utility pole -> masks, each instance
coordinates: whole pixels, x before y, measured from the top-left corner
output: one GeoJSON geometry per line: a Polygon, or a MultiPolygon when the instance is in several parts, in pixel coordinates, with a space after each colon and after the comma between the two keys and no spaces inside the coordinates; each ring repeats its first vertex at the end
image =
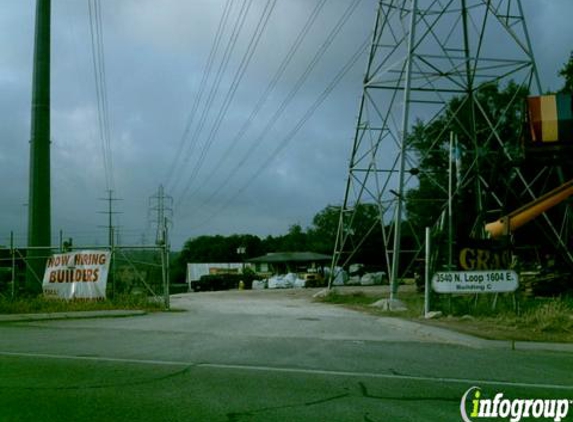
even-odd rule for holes
{"type": "Polygon", "coordinates": [[[99,200],[107,202],[107,211],[99,211],[98,213],[107,215],[108,225],[100,225],[99,228],[107,228],[108,232],[108,246],[110,250],[112,258],[111,259],[111,274],[108,283],[110,294],[113,296],[117,290],[115,274],[115,266],[116,262],[115,257],[115,249],[116,243],[115,235],[119,232],[118,227],[114,225],[113,216],[116,214],[120,214],[121,212],[114,211],[113,203],[122,199],[113,197],[113,190],[110,189],[106,198],[99,198],[99,200]]]}
{"type": "Polygon", "coordinates": [[[156,243],[161,249],[162,277],[163,284],[164,302],[165,309],[170,309],[169,288],[169,271],[170,249],[170,245],[168,233],[168,226],[173,223],[168,216],[172,217],[172,210],[173,198],[165,194],[163,186],[160,185],[156,194],[150,197],[150,215],[152,218],[155,213],[154,223],[156,224],[156,243]]]}
{"type": "Polygon", "coordinates": [[[51,211],[50,188],[50,26],[51,0],[36,0],[36,19],[32,93],[29,188],[28,242],[26,278],[26,290],[34,295],[42,292],[42,279],[51,240],[51,211]]]}
{"type": "MultiPolygon", "coordinates": [[[[404,234],[401,229],[413,221],[408,214],[408,204],[435,210],[450,210],[442,195],[430,196],[433,189],[437,192],[448,192],[448,187],[444,181],[427,171],[435,157],[445,157],[445,132],[430,130],[430,122],[446,117],[448,128],[467,139],[466,156],[474,160],[456,181],[460,184],[480,183],[476,193],[475,209],[466,211],[476,217],[476,227],[482,227],[478,220],[487,204],[498,202],[492,189],[485,189],[485,181],[477,168],[488,164],[482,152],[490,146],[502,152],[509,162],[514,162],[498,124],[499,118],[510,119],[510,108],[522,100],[515,96],[507,99],[502,116],[492,121],[475,94],[493,82],[502,86],[511,80],[520,82],[519,88],[527,91],[535,85],[539,86],[535,62],[520,1],[510,2],[504,0],[435,2],[416,0],[379,1],[366,69],[351,153],[343,203],[341,208],[332,264],[332,275],[336,267],[349,267],[368,236],[378,236],[383,242],[379,257],[379,263],[385,263],[391,286],[390,299],[397,299],[398,282],[410,273],[417,258],[423,255],[423,230],[411,230],[404,234]],[[360,225],[360,204],[378,207],[378,221],[366,235],[359,237],[354,229],[360,225]],[[423,184],[433,187],[419,197],[406,195],[423,184]],[[423,135],[419,137],[412,129],[418,119],[424,122],[423,135]],[[426,152],[418,152],[414,138],[426,139],[426,152]],[[476,129],[477,118],[488,125],[476,129]],[[456,107],[449,107],[455,98],[462,103],[456,107]],[[411,239],[407,242],[402,241],[402,235],[411,239]],[[501,43],[508,48],[496,47],[501,43]],[[488,43],[495,38],[496,43],[488,43]]],[[[473,235],[470,227],[450,236],[449,244],[453,245],[456,236],[460,237],[473,235]]],[[[439,225],[444,214],[435,213],[428,221],[429,226],[439,225]]],[[[515,165],[518,179],[530,193],[527,181],[515,165]]],[[[435,263],[450,263],[441,257],[435,263]]]]}
{"type": "Polygon", "coordinates": [[[107,198],[100,198],[98,199],[108,202],[107,211],[100,211],[99,214],[106,214],[108,217],[108,221],[107,225],[100,225],[99,228],[108,228],[108,243],[110,247],[114,244],[114,233],[118,233],[119,226],[114,226],[113,221],[113,215],[117,214],[121,214],[121,212],[115,211],[113,209],[113,205],[115,201],[119,201],[122,199],[113,197],[113,190],[107,190],[108,195],[107,198]]]}
{"type": "Polygon", "coordinates": [[[165,243],[164,233],[167,225],[172,224],[173,204],[173,198],[170,196],[165,194],[163,185],[160,185],[156,194],[150,197],[149,207],[150,215],[150,219],[156,227],[156,243],[161,244],[165,243]]]}

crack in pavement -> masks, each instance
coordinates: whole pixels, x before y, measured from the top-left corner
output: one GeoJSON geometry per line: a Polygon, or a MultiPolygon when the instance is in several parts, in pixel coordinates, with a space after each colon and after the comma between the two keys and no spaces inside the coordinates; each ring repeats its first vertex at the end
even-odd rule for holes
{"type": "Polygon", "coordinates": [[[292,409],[300,407],[307,407],[334,401],[350,396],[350,393],[345,393],[316,400],[302,403],[285,405],[277,406],[265,407],[243,412],[232,412],[227,414],[227,418],[228,422],[238,422],[244,417],[250,417],[263,413],[276,410],[287,409],[292,409]]]}
{"type": "Polygon", "coordinates": [[[180,370],[170,373],[163,376],[135,381],[120,382],[114,383],[104,383],[88,385],[49,386],[17,386],[19,385],[6,386],[0,385],[0,390],[12,390],[37,391],[48,390],[55,391],[101,389],[119,387],[125,387],[157,383],[187,374],[194,365],[191,365],[180,370]]]}
{"type": "MultiPolygon", "coordinates": [[[[460,397],[435,397],[413,396],[379,396],[371,394],[364,382],[357,382],[359,394],[354,394],[347,392],[317,400],[294,404],[290,404],[277,406],[264,407],[240,412],[235,412],[227,413],[227,422],[239,422],[245,418],[248,418],[268,412],[277,410],[301,408],[322,404],[350,397],[359,397],[376,400],[385,401],[404,401],[411,402],[424,401],[447,402],[458,402],[460,397]]],[[[376,422],[373,418],[372,420],[367,412],[363,417],[364,422],[376,422]]]]}
{"type": "Polygon", "coordinates": [[[362,382],[358,382],[358,384],[362,397],[370,399],[382,400],[401,401],[434,401],[455,402],[459,402],[460,399],[457,396],[449,398],[450,397],[436,397],[414,396],[376,396],[369,393],[366,385],[362,382]]]}

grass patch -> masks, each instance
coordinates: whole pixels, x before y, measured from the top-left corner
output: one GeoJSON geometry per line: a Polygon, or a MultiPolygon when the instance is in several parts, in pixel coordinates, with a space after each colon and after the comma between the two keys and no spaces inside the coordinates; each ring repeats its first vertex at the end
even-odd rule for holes
{"type": "Polygon", "coordinates": [[[547,322],[532,322],[528,316],[519,317],[513,316],[501,315],[497,318],[491,317],[480,317],[474,318],[454,317],[450,316],[435,320],[422,320],[423,323],[437,326],[491,340],[502,340],[525,341],[567,343],[573,343],[573,333],[568,326],[553,327],[551,330],[547,330],[547,322]]]}
{"type": "Polygon", "coordinates": [[[327,295],[318,300],[325,303],[337,304],[352,305],[369,305],[375,302],[377,299],[374,297],[366,295],[364,292],[351,292],[347,294],[342,294],[335,290],[330,290],[327,295]]]}
{"type": "Polygon", "coordinates": [[[555,342],[573,343],[573,298],[568,297],[558,298],[548,298],[522,297],[518,295],[507,294],[498,296],[496,300],[494,295],[470,295],[449,297],[445,295],[436,296],[431,309],[440,311],[448,317],[423,322],[452,329],[487,339],[500,340],[555,342]]]}
{"type": "Polygon", "coordinates": [[[492,307],[494,296],[461,296],[450,298],[443,296],[433,301],[432,310],[441,310],[446,316],[428,321],[423,318],[424,302],[423,294],[414,292],[399,292],[398,297],[409,309],[404,312],[390,312],[370,306],[379,299],[388,298],[388,294],[362,292],[354,290],[345,292],[341,289],[332,291],[326,296],[317,300],[324,303],[334,304],[375,315],[405,318],[426,324],[437,326],[493,340],[505,340],[573,343],[573,298],[532,298],[516,300],[512,295],[501,295],[496,299],[496,307],[492,307]]]}
{"type": "Polygon", "coordinates": [[[388,298],[387,294],[358,291],[350,291],[346,292],[333,289],[325,296],[321,298],[316,298],[319,302],[341,305],[349,308],[366,312],[374,315],[385,316],[395,316],[409,318],[415,318],[419,316],[423,313],[423,304],[424,306],[423,296],[413,292],[405,292],[400,294],[399,299],[407,306],[407,311],[398,313],[387,311],[377,307],[371,306],[376,302],[382,299],[388,298]]]}
{"type": "Polygon", "coordinates": [[[11,299],[0,296],[0,314],[14,314],[47,313],[85,311],[120,310],[134,310],[159,311],[163,309],[163,303],[154,299],[136,295],[118,295],[112,299],[87,301],[83,300],[73,300],[47,299],[41,296],[29,298],[21,298],[11,299]]]}
{"type": "Polygon", "coordinates": [[[573,307],[570,301],[566,301],[561,299],[555,299],[542,304],[539,306],[526,312],[523,319],[526,324],[535,327],[538,331],[551,333],[556,332],[563,332],[573,333],[573,307]]]}

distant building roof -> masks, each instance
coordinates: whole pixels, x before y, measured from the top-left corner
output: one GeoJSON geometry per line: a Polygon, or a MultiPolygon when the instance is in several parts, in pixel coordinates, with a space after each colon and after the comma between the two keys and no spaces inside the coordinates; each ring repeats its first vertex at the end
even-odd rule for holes
{"type": "Polygon", "coordinates": [[[277,253],[269,253],[263,256],[258,257],[246,260],[249,262],[274,263],[293,262],[314,262],[329,261],[333,258],[331,256],[312,252],[279,252],[277,253]]]}

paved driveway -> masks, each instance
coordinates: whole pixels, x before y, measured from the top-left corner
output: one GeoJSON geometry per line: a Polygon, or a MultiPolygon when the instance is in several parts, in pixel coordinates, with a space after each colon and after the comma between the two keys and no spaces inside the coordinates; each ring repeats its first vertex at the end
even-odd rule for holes
{"type": "Polygon", "coordinates": [[[294,291],[228,292],[188,294],[173,297],[172,304],[178,311],[133,317],[8,323],[0,325],[0,421],[305,421],[309,420],[332,421],[459,421],[461,396],[472,386],[481,387],[485,398],[501,391],[508,397],[573,398],[570,370],[573,366],[572,354],[540,351],[513,351],[504,344],[492,348],[471,338],[390,318],[380,318],[329,305],[309,301],[309,290],[294,291]]]}

